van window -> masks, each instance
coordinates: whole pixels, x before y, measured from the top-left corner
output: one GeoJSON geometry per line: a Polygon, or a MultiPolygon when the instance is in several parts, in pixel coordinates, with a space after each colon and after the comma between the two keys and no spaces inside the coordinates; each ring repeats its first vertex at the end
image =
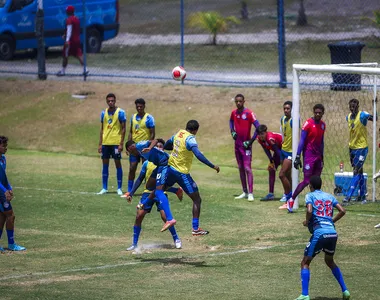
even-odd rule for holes
{"type": "MultiPolygon", "coordinates": [[[[20,10],[25,7],[33,3],[35,1],[33,0],[13,0],[11,5],[10,7],[10,11],[20,10]]],[[[0,0],[1,1],[3,0],[0,0]]]]}

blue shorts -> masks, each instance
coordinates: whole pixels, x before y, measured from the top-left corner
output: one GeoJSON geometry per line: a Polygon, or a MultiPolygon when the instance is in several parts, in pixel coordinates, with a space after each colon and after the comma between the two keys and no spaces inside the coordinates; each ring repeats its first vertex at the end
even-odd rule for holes
{"type": "Polygon", "coordinates": [[[104,159],[108,159],[112,157],[112,158],[116,160],[120,160],[121,158],[121,154],[118,150],[118,145],[102,145],[102,149],[101,158],[104,159]]]}
{"type": "Polygon", "coordinates": [[[157,206],[157,211],[161,211],[162,209],[161,205],[157,197],[156,197],[153,199],[152,200],[148,198],[150,194],[151,193],[144,192],[141,197],[141,198],[137,207],[139,208],[139,205],[143,205],[143,209],[148,213],[150,213],[152,209],[154,204],[157,206]]]}
{"type": "Polygon", "coordinates": [[[284,161],[282,160],[287,159],[292,160],[292,152],[288,152],[283,150],[281,150],[281,161],[284,161]]]}
{"type": "Polygon", "coordinates": [[[305,248],[304,252],[304,256],[313,257],[314,257],[322,251],[329,255],[333,256],[335,252],[338,235],[336,232],[326,233],[321,232],[318,230],[313,233],[313,234],[310,239],[309,242],[305,248]]]}
{"type": "Polygon", "coordinates": [[[0,194],[0,212],[9,211],[13,210],[12,209],[12,206],[10,202],[6,201],[5,195],[3,194],[4,193],[0,194]]]}
{"type": "Polygon", "coordinates": [[[169,166],[167,169],[169,171],[167,172],[166,185],[168,187],[172,186],[176,183],[183,189],[186,194],[190,194],[198,191],[198,189],[197,185],[193,179],[192,178],[190,174],[185,174],[180,172],[169,166]]]}
{"type": "Polygon", "coordinates": [[[136,155],[138,156],[131,154],[129,154],[129,162],[132,163],[136,162],[139,163],[142,158],[140,155],[136,155]]]}
{"type": "Polygon", "coordinates": [[[158,166],[152,173],[151,177],[152,177],[154,173],[156,177],[156,187],[161,185],[165,185],[168,176],[169,170],[169,166],[158,166]]]}
{"type": "Polygon", "coordinates": [[[366,158],[368,154],[368,147],[360,149],[349,149],[351,166],[354,168],[361,169],[363,166],[366,158]]]}

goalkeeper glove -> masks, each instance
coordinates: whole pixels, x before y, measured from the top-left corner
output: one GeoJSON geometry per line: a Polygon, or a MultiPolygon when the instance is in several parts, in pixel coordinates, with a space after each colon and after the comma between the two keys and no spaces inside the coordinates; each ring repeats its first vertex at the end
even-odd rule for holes
{"type": "Polygon", "coordinates": [[[302,164],[301,162],[300,155],[297,155],[296,157],[293,166],[294,164],[294,169],[295,167],[298,171],[299,168],[302,168],[302,164]]]}
{"type": "Polygon", "coordinates": [[[237,138],[237,133],[234,131],[232,131],[231,134],[234,140],[238,139],[237,138]]]}
{"type": "Polygon", "coordinates": [[[250,141],[244,141],[243,144],[244,148],[247,149],[252,145],[250,141]]]}

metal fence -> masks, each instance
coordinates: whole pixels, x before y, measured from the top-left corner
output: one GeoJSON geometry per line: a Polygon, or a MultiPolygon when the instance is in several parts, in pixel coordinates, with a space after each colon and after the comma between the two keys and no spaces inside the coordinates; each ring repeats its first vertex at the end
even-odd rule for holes
{"type": "MultiPolygon", "coordinates": [[[[292,63],[327,64],[332,63],[329,45],[333,45],[338,42],[360,42],[364,46],[352,57],[350,48],[345,47],[343,55],[336,53],[334,58],[346,62],[367,62],[380,61],[380,12],[376,24],[376,12],[380,10],[380,0],[351,0],[329,1],[301,0],[288,1],[278,0],[175,0],[119,0],[119,18],[120,28],[117,37],[103,42],[100,53],[86,54],[86,61],[90,72],[86,80],[143,80],[147,82],[171,81],[171,69],[177,65],[184,65],[187,72],[186,82],[198,84],[253,85],[277,85],[284,86],[291,81],[292,63]],[[214,38],[212,27],[208,29],[202,28],[202,24],[212,21],[206,19],[217,19],[216,25],[225,22],[214,38]]],[[[37,58],[30,52],[17,52],[12,61],[0,61],[0,70],[2,74],[14,73],[37,74],[38,70],[37,58]]],[[[58,47],[49,49],[46,55],[46,73],[52,77],[60,69],[62,49],[58,47]]],[[[86,0],[86,18],[91,18],[96,15],[104,16],[101,6],[89,6],[91,0],[86,0]]],[[[81,76],[82,69],[74,58],[70,58],[67,76],[81,76]]],[[[82,6],[82,1],[72,0],[74,6],[82,6]]],[[[83,14],[79,12],[81,24],[86,24],[83,14]]],[[[44,6],[47,1],[70,2],[67,0],[45,0],[44,6]]]]}

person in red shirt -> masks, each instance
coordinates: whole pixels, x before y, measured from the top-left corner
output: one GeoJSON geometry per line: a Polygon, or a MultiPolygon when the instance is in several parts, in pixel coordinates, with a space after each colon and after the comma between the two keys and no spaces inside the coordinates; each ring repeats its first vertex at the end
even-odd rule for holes
{"type": "Polygon", "coordinates": [[[281,133],[269,132],[268,133],[266,125],[262,124],[257,128],[258,140],[259,143],[262,147],[266,154],[269,159],[268,169],[269,175],[269,194],[265,197],[260,200],[274,199],[274,190],[276,171],[278,167],[281,163],[281,150],[283,138],[281,133]]]}
{"type": "MultiPolygon", "coordinates": [[[[66,68],[68,64],[68,57],[73,56],[77,58],[82,66],[84,66],[83,57],[81,46],[80,37],[80,20],[74,14],[75,10],[74,6],[69,5],[66,9],[66,13],[67,15],[65,33],[63,36],[64,42],[63,54],[62,69],[57,74],[57,76],[65,76],[66,68]]],[[[88,71],[85,69],[85,73],[87,76],[88,71]]]]}
{"type": "MultiPolygon", "coordinates": [[[[239,199],[248,198],[248,201],[254,201],[253,190],[253,175],[251,167],[252,156],[251,147],[252,143],[245,145],[244,143],[251,140],[251,126],[254,125],[256,129],[260,125],[254,113],[249,109],[244,107],[245,100],[243,94],[237,94],[235,97],[235,102],[237,109],[233,110],[230,117],[230,128],[231,134],[235,142],[235,154],[240,174],[240,178],[243,190],[243,193],[234,199],[239,199]],[[248,189],[247,186],[247,181],[248,183],[248,189]]],[[[253,137],[253,140],[257,137],[256,130],[253,137]]]]}

